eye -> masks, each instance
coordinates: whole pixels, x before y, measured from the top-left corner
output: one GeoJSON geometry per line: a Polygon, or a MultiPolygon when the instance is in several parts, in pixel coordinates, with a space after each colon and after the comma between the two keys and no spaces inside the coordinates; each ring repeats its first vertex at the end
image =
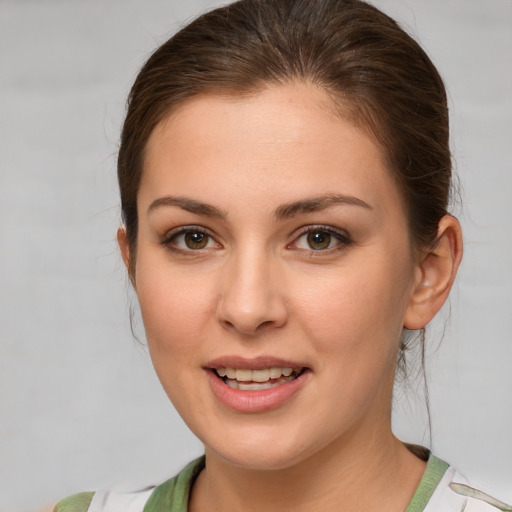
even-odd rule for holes
{"type": "Polygon", "coordinates": [[[333,228],[321,227],[310,227],[303,231],[301,235],[297,238],[293,244],[294,247],[302,250],[313,251],[323,251],[331,249],[342,248],[350,245],[351,241],[347,235],[333,228]]]}
{"type": "Polygon", "coordinates": [[[181,235],[183,241],[187,248],[192,249],[202,249],[206,247],[209,241],[209,237],[205,233],[199,232],[188,232],[181,235]]]}
{"type": "Polygon", "coordinates": [[[330,233],[326,232],[317,231],[313,231],[306,234],[306,238],[309,248],[316,250],[321,250],[329,248],[331,244],[332,238],[330,233]]]}
{"type": "Polygon", "coordinates": [[[183,227],[168,234],[162,242],[164,246],[171,250],[184,252],[189,251],[195,251],[217,247],[219,246],[210,235],[201,229],[193,227],[183,227]]]}

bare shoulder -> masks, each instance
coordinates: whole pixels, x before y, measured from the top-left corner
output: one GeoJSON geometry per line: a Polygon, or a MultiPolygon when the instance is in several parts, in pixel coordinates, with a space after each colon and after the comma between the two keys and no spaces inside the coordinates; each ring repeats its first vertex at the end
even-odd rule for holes
{"type": "Polygon", "coordinates": [[[56,505],[55,503],[54,505],[50,505],[44,508],[39,510],[39,512],[54,512],[56,505]]]}

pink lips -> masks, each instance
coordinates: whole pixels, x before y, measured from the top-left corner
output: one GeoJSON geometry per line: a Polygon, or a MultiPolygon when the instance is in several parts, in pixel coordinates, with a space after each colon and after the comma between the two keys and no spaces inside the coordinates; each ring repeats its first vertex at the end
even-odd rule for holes
{"type": "Polygon", "coordinates": [[[248,359],[241,357],[234,357],[230,356],[216,359],[208,363],[205,369],[213,393],[222,405],[235,411],[247,413],[258,413],[274,409],[286,403],[296,395],[306,382],[311,372],[307,369],[305,364],[269,357],[260,357],[253,359],[248,359]],[[270,367],[291,368],[295,369],[306,368],[299,376],[290,381],[268,389],[254,390],[239,390],[228,387],[215,371],[214,368],[235,368],[256,370],[270,367]]]}

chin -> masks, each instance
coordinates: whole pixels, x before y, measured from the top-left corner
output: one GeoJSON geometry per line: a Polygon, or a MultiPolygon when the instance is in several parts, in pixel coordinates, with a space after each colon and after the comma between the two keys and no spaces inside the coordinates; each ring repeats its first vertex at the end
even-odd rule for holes
{"type": "Polygon", "coordinates": [[[222,440],[205,440],[205,448],[206,454],[219,458],[231,465],[249,470],[260,471],[272,471],[288,469],[298,465],[323,450],[329,443],[330,435],[325,435],[320,438],[307,440],[307,432],[299,429],[287,428],[283,425],[277,429],[275,424],[269,429],[238,429],[237,435],[232,437],[227,432],[222,440]]]}
{"type": "Polygon", "coordinates": [[[221,453],[206,449],[207,458],[210,454],[220,458],[229,464],[244,469],[254,471],[275,471],[288,469],[298,464],[303,460],[307,458],[305,455],[301,456],[294,451],[289,450],[277,451],[274,446],[271,450],[262,450],[261,446],[255,446],[251,447],[245,447],[235,450],[224,451],[221,453]]]}

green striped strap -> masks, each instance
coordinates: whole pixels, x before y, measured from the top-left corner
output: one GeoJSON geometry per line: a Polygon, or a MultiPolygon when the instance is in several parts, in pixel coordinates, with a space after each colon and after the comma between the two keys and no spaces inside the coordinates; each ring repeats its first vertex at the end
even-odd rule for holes
{"type": "Polygon", "coordinates": [[[88,509],[94,495],[94,492],[85,492],[77,494],[68,497],[60,501],[54,508],[54,512],[87,512],[88,509]]]}
{"type": "Polygon", "coordinates": [[[144,508],[143,512],[160,512],[164,511],[181,512],[187,512],[190,491],[195,480],[201,471],[205,466],[205,457],[203,456],[188,464],[178,475],[165,482],[159,486],[153,491],[144,508]]]}
{"type": "Polygon", "coordinates": [[[426,469],[420,482],[405,511],[406,512],[422,512],[425,508],[439,483],[449,467],[447,463],[439,459],[431,454],[428,461],[426,469]]]}

